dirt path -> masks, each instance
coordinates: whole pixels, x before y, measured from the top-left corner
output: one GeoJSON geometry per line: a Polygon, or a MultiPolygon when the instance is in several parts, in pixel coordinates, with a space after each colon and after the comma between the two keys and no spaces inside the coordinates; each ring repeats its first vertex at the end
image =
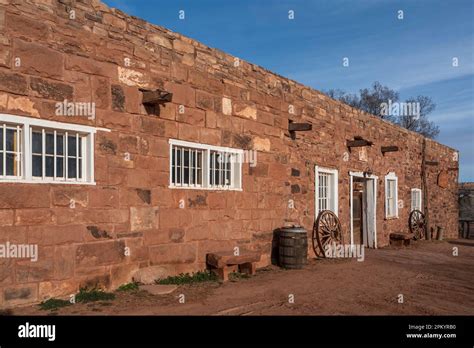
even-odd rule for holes
{"type": "Polygon", "coordinates": [[[222,284],[216,283],[205,283],[181,286],[171,295],[155,296],[143,291],[132,293],[118,293],[115,301],[76,305],[60,309],[53,313],[39,310],[37,306],[15,309],[12,314],[67,315],[89,314],[104,315],[332,315],[336,314],[372,315],[383,314],[446,315],[451,314],[474,315],[474,240],[445,242],[419,242],[406,249],[385,248],[376,250],[366,250],[364,262],[358,262],[354,259],[312,260],[304,270],[283,270],[273,266],[259,271],[255,277],[222,284]],[[179,294],[185,294],[185,304],[179,303],[179,294]],[[458,248],[460,256],[453,256],[453,246],[458,248]],[[398,294],[403,294],[404,304],[398,303],[398,294]],[[289,295],[294,295],[294,303],[289,303],[289,295]]]}

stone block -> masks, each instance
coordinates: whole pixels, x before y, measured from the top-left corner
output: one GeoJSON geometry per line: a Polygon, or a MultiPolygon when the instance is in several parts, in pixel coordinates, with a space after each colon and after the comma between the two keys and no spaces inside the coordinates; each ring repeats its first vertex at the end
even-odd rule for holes
{"type": "Polygon", "coordinates": [[[141,231],[153,229],[158,227],[159,222],[158,207],[130,207],[130,222],[132,231],[141,231]]]}
{"type": "Polygon", "coordinates": [[[184,244],[180,243],[174,244],[168,244],[153,246],[149,247],[150,257],[150,261],[154,264],[170,264],[187,263],[191,263],[195,262],[197,255],[197,249],[195,243],[188,243],[184,244]]]}
{"type": "Polygon", "coordinates": [[[28,304],[36,302],[38,299],[38,286],[37,282],[32,284],[24,284],[12,286],[5,288],[3,294],[4,302],[4,306],[9,307],[28,304]]]}
{"type": "Polygon", "coordinates": [[[40,78],[30,77],[30,88],[34,96],[47,99],[51,99],[57,101],[62,101],[66,100],[71,101],[73,100],[73,87],[67,84],[55,82],[40,78]]]}
{"type": "Polygon", "coordinates": [[[243,103],[241,102],[235,102],[233,105],[234,113],[235,115],[254,120],[258,119],[257,118],[257,110],[255,106],[255,105],[243,103]]]}
{"type": "Polygon", "coordinates": [[[1,192],[0,209],[10,209],[33,208],[49,208],[50,204],[50,196],[49,187],[46,185],[28,185],[18,184],[8,185],[2,184],[0,191],[1,192]]]}
{"type": "Polygon", "coordinates": [[[20,74],[7,72],[5,71],[0,71],[0,90],[2,91],[25,95],[27,94],[28,85],[27,84],[27,80],[25,76],[20,74]]]}
{"type": "Polygon", "coordinates": [[[18,40],[14,40],[14,57],[17,57],[21,59],[21,64],[17,69],[22,72],[32,75],[38,75],[55,79],[62,79],[64,74],[64,57],[61,53],[47,47],[45,45],[18,40]]]}
{"type": "Polygon", "coordinates": [[[114,241],[108,241],[91,243],[78,245],[76,248],[76,252],[75,257],[76,267],[92,267],[116,264],[124,261],[126,257],[125,254],[125,241],[114,241]]]}

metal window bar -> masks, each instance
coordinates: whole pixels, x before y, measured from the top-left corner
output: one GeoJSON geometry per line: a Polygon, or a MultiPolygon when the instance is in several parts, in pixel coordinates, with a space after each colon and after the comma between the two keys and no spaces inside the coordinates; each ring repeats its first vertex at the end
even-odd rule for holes
{"type": "Polygon", "coordinates": [[[54,130],[53,135],[53,174],[53,180],[56,180],[57,174],[57,162],[57,132],[58,131],[54,130]]]}
{"type": "Polygon", "coordinates": [[[174,170],[175,174],[174,179],[175,179],[173,184],[176,185],[177,185],[178,182],[177,171],[178,164],[177,159],[177,147],[174,147],[174,170]]]}
{"type": "Polygon", "coordinates": [[[79,181],[79,136],[77,132],[76,135],[76,180],[79,181]]]}
{"type": "Polygon", "coordinates": [[[41,157],[42,165],[42,178],[44,181],[45,177],[45,169],[46,171],[45,164],[45,143],[45,129],[42,129],[42,139],[41,137],[42,149],[41,157]]]}
{"type": "Polygon", "coordinates": [[[17,125],[16,131],[17,129],[16,138],[16,150],[15,159],[17,170],[16,169],[16,174],[17,178],[20,178],[21,176],[21,172],[22,168],[21,163],[21,156],[20,158],[21,152],[20,132],[20,127],[17,125]]]}
{"type": "Polygon", "coordinates": [[[67,181],[69,176],[68,169],[68,132],[65,132],[65,136],[64,134],[65,140],[65,147],[63,152],[64,154],[64,164],[63,164],[65,179],[67,181]]]}
{"type": "Polygon", "coordinates": [[[180,182],[181,180],[181,186],[184,186],[184,150],[183,148],[179,149],[181,150],[180,153],[181,159],[180,163],[181,165],[180,169],[181,173],[180,182]]]}
{"type": "Polygon", "coordinates": [[[7,173],[6,168],[6,124],[3,124],[2,130],[3,134],[3,151],[2,149],[3,155],[3,167],[2,176],[5,176],[5,178],[7,173]]]}

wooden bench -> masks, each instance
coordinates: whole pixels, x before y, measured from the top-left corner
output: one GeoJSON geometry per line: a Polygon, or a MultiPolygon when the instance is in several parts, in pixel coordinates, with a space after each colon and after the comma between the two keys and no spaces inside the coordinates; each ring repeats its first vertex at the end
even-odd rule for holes
{"type": "Polygon", "coordinates": [[[212,253],[208,253],[206,256],[206,262],[211,271],[218,275],[219,279],[223,282],[228,280],[229,273],[237,271],[251,275],[254,275],[256,271],[256,262],[260,261],[261,253],[256,252],[240,250],[239,255],[235,255],[233,251],[228,251],[212,253]]]}
{"type": "Polygon", "coordinates": [[[414,234],[412,233],[391,233],[390,236],[390,245],[402,247],[400,246],[406,246],[410,245],[410,241],[414,238],[414,234]]]}

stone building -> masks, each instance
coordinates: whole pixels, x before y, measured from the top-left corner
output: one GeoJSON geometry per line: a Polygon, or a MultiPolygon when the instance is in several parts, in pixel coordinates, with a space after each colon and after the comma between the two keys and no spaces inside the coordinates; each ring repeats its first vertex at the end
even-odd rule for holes
{"type": "Polygon", "coordinates": [[[460,233],[461,237],[466,238],[474,238],[474,182],[465,182],[459,184],[459,211],[460,233]]]}
{"type": "Polygon", "coordinates": [[[374,247],[387,246],[391,232],[407,232],[410,209],[428,210],[431,225],[444,225],[446,237],[458,237],[457,151],[332,99],[315,90],[183,36],[111,8],[95,0],[0,0],[0,242],[2,246],[38,245],[37,262],[25,258],[5,257],[0,259],[0,307],[10,307],[73,294],[81,287],[98,285],[110,289],[130,281],[137,270],[152,267],[157,277],[205,269],[205,253],[242,247],[263,253],[259,266],[269,264],[274,229],[285,225],[300,224],[310,231],[318,211],[328,209],[339,215],[346,242],[374,247]],[[312,125],[312,130],[289,132],[289,122],[312,125]],[[426,166],[424,186],[422,171],[423,153],[426,160],[436,164],[426,166]],[[444,173],[444,187],[437,185],[440,172],[444,173]]]}

